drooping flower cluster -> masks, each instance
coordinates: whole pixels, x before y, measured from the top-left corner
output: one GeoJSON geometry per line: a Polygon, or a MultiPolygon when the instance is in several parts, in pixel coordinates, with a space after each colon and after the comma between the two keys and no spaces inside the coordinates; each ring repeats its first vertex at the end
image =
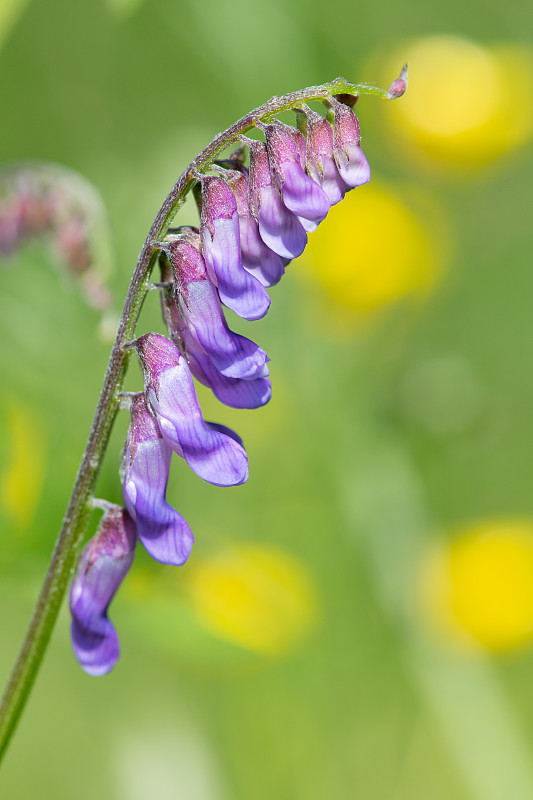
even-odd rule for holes
{"type": "Polygon", "coordinates": [[[99,675],[111,669],[118,656],[118,639],[107,617],[107,607],[131,563],[136,536],[155,559],[166,564],[183,565],[191,551],[193,536],[187,522],[168,503],[165,497],[172,450],[200,477],[217,486],[242,485],[248,478],[248,458],[240,438],[229,428],[203,420],[193,378],[210,388],[220,401],[233,408],[257,408],[270,401],[271,389],[266,353],[251,340],[230,330],[224,315],[223,305],[248,321],[265,316],[271,303],[267,289],[279,282],[290,260],[302,254],[309,236],[347,191],[370,180],[369,166],[360,145],[359,125],[351,105],[329,97],[327,118],[305,106],[298,110],[299,129],[277,122],[258,125],[266,141],[243,139],[241,147],[230,158],[213,166],[214,175],[199,175],[200,228],[186,227],[167,235],[160,245],[162,311],[169,338],[157,333],[143,334],[131,344],[138,354],[144,377],[144,391],[131,397],[131,418],[122,471],[125,508],[105,514],[97,535],[85,548],[71,593],[74,651],[85,671],[99,675]],[[244,165],[244,147],[249,149],[249,168],[244,165]]]}

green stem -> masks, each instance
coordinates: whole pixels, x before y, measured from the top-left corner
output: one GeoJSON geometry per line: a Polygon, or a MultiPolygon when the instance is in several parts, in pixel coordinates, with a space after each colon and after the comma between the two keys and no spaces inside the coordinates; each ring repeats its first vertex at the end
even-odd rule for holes
{"type": "Polygon", "coordinates": [[[196,181],[196,173],[208,170],[219,154],[260,121],[268,122],[281,112],[296,108],[303,102],[324,99],[333,94],[372,94],[387,99],[387,92],[372,86],[353,84],[340,77],[330,83],[274,98],[248,114],[214,139],[185,170],[168,195],[156,217],[141,251],[129,288],[92,426],[69,504],[45,580],[21,649],[5,690],[0,708],[0,760],[13,734],[36,676],[51,635],[88,524],[95,485],[119,405],[118,393],[122,387],[131,353],[123,345],[134,338],[137,321],[150,284],[150,278],[158,253],[157,243],[165,234],[170,223],[196,181]]]}

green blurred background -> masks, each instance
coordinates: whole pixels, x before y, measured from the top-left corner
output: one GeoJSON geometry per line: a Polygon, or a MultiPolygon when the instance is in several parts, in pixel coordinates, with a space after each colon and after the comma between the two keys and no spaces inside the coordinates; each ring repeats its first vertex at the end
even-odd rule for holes
{"type": "MultiPolygon", "coordinates": [[[[109,282],[119,309],[140,247],[163,198],[186,165],[217,132],[270,97],[340,76],[387,86],[409,58],[411,83],[406,97],[391,104],[364,96],[357,106],[373,180],[334,209],[273,293],[270,314],[252,326],[230,320],[270,353],[274,395],[269,407],[251,412],[224,409],[201,390],[204,414],[241,432],[252,465],[247,486],[223,490],[203,483],[175,459],[168,497],[189,521],[197,539],[190,562],[180,570],[159,567],[141,552],[110,610],[122,644],[122,657],[112,674],[98,679],[84,675],[71,654],[66,610],[62,614],[22,723],[0,772],[1,798],[234,800],[362,798],[366,800],[520,800],[533,797],[533,365],[531,188],[533,184],[530,11],[520,0],[503,4],[452,0],[446,4],[315,2],[270,0],[265,4],[115,0],[81,4],[55,0],[0,0],[0,164],[35,158],[64,165],[84,175],[100,191],[111,218],[113,269],[109,282]]],[[[47,243],[33,242],[4,263],[0,272],[0,457],[0,678],[7,679],[37,594],[80,460],[107,361],[110,322],[86,305],[73,280],[58,275],[47,243]]],[[[99,495],[119,502],[118,464],[127,423],[125,414],[116,426],[98,488],[99,495]]],[[[162,330],[155,292],[146,305],[139,331],[162,330]]],[[[188,204],[177,222],[195,222],[197,212],[188,204]]],[[[140,388],[139,371],[131,368],[130,388],[140,388]]]]}

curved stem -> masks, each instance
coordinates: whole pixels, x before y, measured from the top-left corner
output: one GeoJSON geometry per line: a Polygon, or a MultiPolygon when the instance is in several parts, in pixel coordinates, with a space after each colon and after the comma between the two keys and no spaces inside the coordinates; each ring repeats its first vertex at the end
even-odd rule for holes
{"type": "Polygon", "coordinates": [[[123,384],[131,352],[124,348],[124,344],[134,338],[136,324],[145,298],[150,286],[150,276],[158,254],[157,242],[164,236],[169,225],[196,180],[195,174],[207,170],[221,152],[254,126],[259,121],[268,122],[281,112],[295,108],[305,101],[322,100],[333,94],[372,94],[387,99],[387,92],[372,86],[352,84],[341,77],[329,83],[295,92],[280,98],[276,97],[249,113],[217,136],[194,160],[184,171],[166,198],[151,227],[138,259],[128,291],[91,430],[68,507],[43,586],[21,649],[5,690],[0,708],[0,760],[13,733],[34,681],[52,632],[80,546],[85,534],[91,510],[90,502],[119,405],[119,393],[123,384]]]}

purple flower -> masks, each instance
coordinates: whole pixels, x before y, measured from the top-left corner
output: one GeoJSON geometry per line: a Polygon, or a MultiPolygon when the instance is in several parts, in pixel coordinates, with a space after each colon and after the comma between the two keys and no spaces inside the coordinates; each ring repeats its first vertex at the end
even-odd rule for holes
{"type": "Polygon", "coordinates": [[[311,178],[305,173],[306,147],[305,140],[302,134],[292,127],[279,123],[267,125],[264,129],[269,158],[272,170],[282,194],[283,204],[296,215],[307,232],[312,232],[326,216],[331,205],[324,190],[311,178]]]}
{"type": "Polygon", "coordinates": [[[290,211],[282,201],[280,190],[274,183],[271,171],[267,147],[261,141],[248,141],[250,153],[249,194],[250,207],[252,214],[257,221],[260,235],[264,243],[274,252],[283,258],[290,259],[298,257],[304,250],[307,243],[307,235],[301,222],[295,214],[290,211]]]}
{"type": "Polygon", "coordinates": [[[270,303],[270,298],[265,288],[255,277],[245,270],[242,264],[238,214],[235,196],[223,178],[211,176],[202,177],[202,208],[200,228],[203,252],[207,269],[212,282],[218,287],[220,298],[226,306],[245,319],[250,320],[259,319],[267,313],[270,303]]]}
{"type": "Polygon", "coordinates": [[[230,378],[252,379],[268,376],[267,354],[251,340],[230,330],[224,316],[217,291],[209,279],[203,257],[199,250],[190,239],[178,239],[168,245],[168,252],[174,279],[175,297],[180,313],[188,328],[209,357],[215,368],[223,375],[230,378]]]}
{"type": "MultiPolygon", "coordinates": [[[[271,384],[268,377],[257,377],[253,379],[231,378],[225,376],[217,369],[209,355],[197,339],[194,332],[180,312],[180,308],[173,289],[165,289],[161,296],[162,312],[170,337],[186,358],[190,369],[195,378],[210,388],[218,399],[226,405],[237,408],[256,408],[267,403],[271,396],[271,384]]],[[[167,282],[173,279],[172,274],[166,274],[163,264],[162,269],[162,280],[167,282]]]]}
{"type": "Polygon", "coordinates": [[[169,339],[157,333],[151,333],[140,337],[135,342],[144,375],[147,402],[156,417],[159,428],[164,438],[175,452],[184,458],[193,471],[203,479],[219,486],[237,485],[245,482],[248,477],[248,463],[246,453],[237,434],[224,427],[203,421],[192,377],[186,359],[169,339]]]}
{"type": "Polygon", "coordinates": [[[370,168],[367,160],[360,146],[360,134],[359,123],[353,109],[333,98],[329,98],[329,103],[334,112],[334,127],[333,131],[334,143],[334,156],[340,174],[348,189],[356,187],[368,182],[370,178],[370,168]]]}
{"type": "Polygon", "coordinates": [[[71,634],[74,653],[85,672],[92,675],[101,675],[110,671],[119,657],[120,649],[118,637],[114,627],[107,617],[107,611],[109,604],[133,562],[136,539],[135,524],[126,510],[112,505],[102,519],[97,533],[85,547],[80,557],[70,593],[70,609],[72,616],[71,634]]]}
{"type": "Polygon", "coordinates": [[[307,131],[307,148],[306,163],[307,171],[311,178],[321,186],[328,198],[331,205],[336,204],[345,197],[345,183],[340,174],[333,155],[333,133],[330,123],[320,114],[305,106],[304,112],[306,117],[307,131]]]}
{"type": "Polygon", "coordinates": [[[184,519],[166,500],[166,494],[172,450],[163,438],[156,421],[146,405],[145,396],[141,393],[133,397],[131,407],[131,420],[124,457],[123,491],[125,504],[131,516],[135,521],[139,538],[149,554],[159,562],[181,566],[189,557],[194,539],[192,532],[184,519]]]}
{"type": "Polygon", "coordinates": [[[240,172],[233,171],[229,173],[228,180],[236,198],[239,221],[240,241],[243,266],[266,287],[270,287],[278,283],[284,273],[285,264],[283,259],[266,245],[259,232],[258,224],[252,215],[249,202],[249,183],[248,172],[245,167],[240,166],[240,172]]]}

